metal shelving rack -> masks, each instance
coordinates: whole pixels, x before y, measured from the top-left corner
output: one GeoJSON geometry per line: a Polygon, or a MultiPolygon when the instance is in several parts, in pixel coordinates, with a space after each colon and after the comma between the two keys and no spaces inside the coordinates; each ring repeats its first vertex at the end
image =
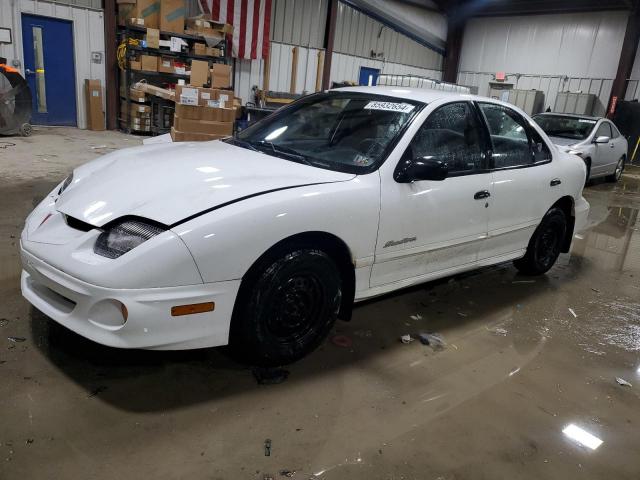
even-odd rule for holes
{"type": "MultiPolygon", "coordinates": [[[[222,50],[224,56],[212,57],[180,52],[172,52],[168,50],[142,47],[126,44],[125,63],[125,95],[119,97],[127,102],[127,111],[130,112],[132,103],[130,96],[130,88],[135,79],[147,78],[154,79],[166,78],[175,82],[179,79],[189,80],[190,76],[185,74],[152,71],[132,70],[130,64],[131,58],[138,54],[143,54],[155,56],[168,56],[184,60],[190,63],[191,60],[200,60],[209,62],[209,68],[215,63],[231,64],[230,60],[227,55],[227,46],[224,38],[214,47],[222,50]]],[[[119,120],[126,125],[125,132],[155,135],[159,135],[169,132],[171,125],[165,126],[164,120],[165,114],[169,113],[169,119],[175,108],[173,101],[147,94],[149,100],[145,102],[133,102],[137,105],[149,105],[151,109],[151,125],[149,131],[139,131],[130,129],[130,115],[124,116],[119,106],[119,120]]],[[[132,25],[118,26],[117,35],[119,43],[128,38],[135,38],[142,39],[148,28],[132,25]]],[[[160,31],[160,39],[167,39],[173,36],[188,41],[190,50],[193,46],[193,42],[206,43],[205,37],[183,33],[160,31]]]]}

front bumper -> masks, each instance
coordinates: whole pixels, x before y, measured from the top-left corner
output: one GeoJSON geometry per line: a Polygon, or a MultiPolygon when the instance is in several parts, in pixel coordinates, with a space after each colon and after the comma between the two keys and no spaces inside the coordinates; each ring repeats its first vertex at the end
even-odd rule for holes
{"type": "Polygon", "coordinates": [[[21,256],[23,268],[21,279],[22,294],[32,305],[57,322],[82,336],[101,344],[113,347],[170,350],[201,348],[227,344],[231,316],[240,280],[170,287],[138,289],[118,289],[101,287],[80,280],[55,268],[25,250],[21,244],[21,256]],[[181,316],[171,316],[171,307],[204,302],[216,302],[214,311],[181,316]],[[127,321],[124,317],[119,304],[124,304],[128,312],[127,321]]]}

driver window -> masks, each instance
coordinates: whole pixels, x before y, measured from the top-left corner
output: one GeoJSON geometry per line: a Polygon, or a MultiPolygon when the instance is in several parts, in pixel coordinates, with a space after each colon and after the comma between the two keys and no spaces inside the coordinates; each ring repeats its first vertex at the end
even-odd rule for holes
{"type": "Polygon", "coordinates": [[[432,157],[448,164],[449,174],[472,173],[483,168],[483,151],[480,139],[480,128],[468,102],[457,102],[442,106],[430,114],[411,141],[408,151],[412,158],[432,157]]]}
{"type": "Polygon", "coordinates": [[[534,160],[530,146],[526,127],[521,117],[514,111],[501,105],[484,103],[479,103],[480,107],[485,117],[491,138],[493,149],[493,154],[492,156],[495,169],[523,166],[532,164],[534,160]]]}
{"type": "Polygon", "coordinates": [[[612,136],[611,129],[608,123],[609,122],[603,122],[598,128],[594,138],[600,137],[601,136],[605,136],[611,138],[612,136]]]}

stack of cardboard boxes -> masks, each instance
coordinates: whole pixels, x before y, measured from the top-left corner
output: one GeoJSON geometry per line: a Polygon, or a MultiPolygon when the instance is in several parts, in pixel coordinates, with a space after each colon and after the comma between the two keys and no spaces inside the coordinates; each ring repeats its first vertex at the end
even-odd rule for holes
{"type": "Polygon", "coordinates": [[[129,110],[127,102],[122,99],[120,109],[121,114],[120,121],[121,128],[139,132],[149,132],[151,129],[151,106],[145,104],[147,99],[145,92],[132,87],[129,96],[131,103],[131,109],[129,110]]]}
{"type": "Polygon", "coordinates": [[[174,122],[171,132],[171,138],[175,141],[202,141],[219,139],[233,134],[233,126],[236,116],[236,111],[234,107],[234,96],[232,91],[208,88],[178,85],[175,92],[175,111],[174,122]]]}
{"type": "Polygon", "coordinates": [[[156,29],[158,29],[164,32],[184,33],[185,25],[185,17],[186,11],[185,0],[117,0],[118,6],[118,25],[132,25],[156,29]]]}

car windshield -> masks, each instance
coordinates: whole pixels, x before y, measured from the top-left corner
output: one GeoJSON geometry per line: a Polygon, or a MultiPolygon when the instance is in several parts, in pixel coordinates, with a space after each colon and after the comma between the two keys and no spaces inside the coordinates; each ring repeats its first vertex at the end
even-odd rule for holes
{"type": "Polygon", "coordinates": [[[423,104],[405,99],[350,92],[327,92],[306,97],[253,125],[227,142],[288,160],[328,169],[354,173],[365,173],[373,170],[381,164],[404,128],[423,104]]]}
{"type": "Polygon", "coordinates": [[[561,116],[559,115],[538,115],[533,117],[536,122],[548,136],[558,137],[577,140],[583,140],[587,138],[592,131],[597,122],[596,120],[585,118],[561,116]]]}

